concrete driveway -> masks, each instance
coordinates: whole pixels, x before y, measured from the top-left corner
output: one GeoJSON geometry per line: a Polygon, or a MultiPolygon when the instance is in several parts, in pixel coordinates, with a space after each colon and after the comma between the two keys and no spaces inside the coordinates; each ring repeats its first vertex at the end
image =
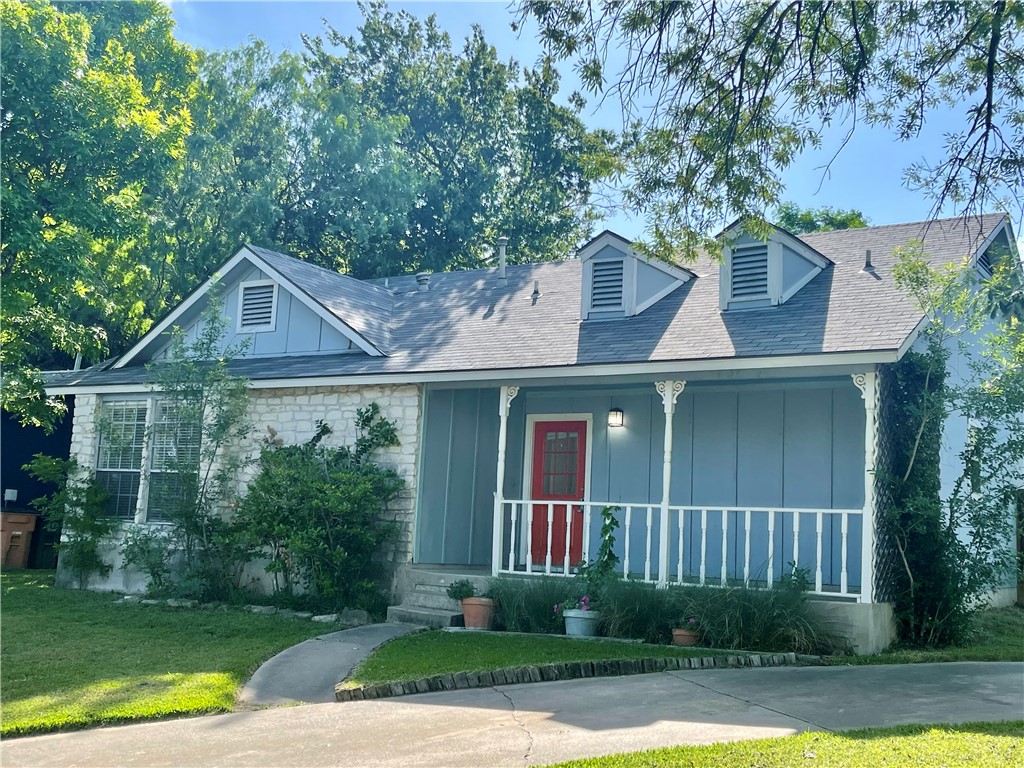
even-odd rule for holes
{"type": "Polygon", "coordinates": [[[578,680],[439,693],[364,702],[308,705],[11,740],[0,744],[0,763],[7,768],[26,766],[366,766],[508,766],[541,765],[569,759],[683,744],[695,744],[786,735],[806,730],[832,730],[911,723],[962,722],[1024,718],[1024,663],[956,663],[861,667],[746,669],[674,672],[628,677],[578,680]]]}

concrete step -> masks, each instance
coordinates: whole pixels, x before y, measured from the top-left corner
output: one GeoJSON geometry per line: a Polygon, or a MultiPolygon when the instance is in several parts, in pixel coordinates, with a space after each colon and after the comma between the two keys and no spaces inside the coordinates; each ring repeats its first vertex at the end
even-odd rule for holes
{"type": "Polygon", "coordinates": [[[403,605],[390,606],[387,611],[387,622],[392,623],[411,623],[425,625],[433,627],[464,626],[462,611],[453,611],[402,604],[403,605]]]}
{"type": "Polygon", "coordinates": [[[445,587],[429,584],[418,584],[404,596],[403,604],[412,606],[450,611],[462,612],[460,605],[447,596],[445,587]]]}

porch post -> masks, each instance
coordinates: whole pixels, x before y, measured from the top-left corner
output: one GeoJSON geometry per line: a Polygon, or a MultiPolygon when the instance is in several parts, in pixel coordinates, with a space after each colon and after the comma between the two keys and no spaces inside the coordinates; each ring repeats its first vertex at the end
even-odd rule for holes
{"type": "Polygon", "coordinates": [[[663,491],[661,507],[659,546],[658,587],[666,587],[668,583],[669,567],[669,529],[670,517],[669,513],[673,434],[673,420],[677,398],[682,393],[686,382],[677,380],[667,380],[655,382],[656,390],[661,396],[663,402],[665,417],[663,457],[663,491]]]}
{"type": "Polygon", "coordinates": [[[499,400],[499,428],[497,462],[497,480],[493,518],[492,543],[492,575],[497,576],[500,567],[501,557],[502,512],[506,454],[507,430],[507,419],[511,403],[518,393],[520,387],[514,386],[501,386],[499,400]]]}
{"type": "Polygon", "coordinates": [[[878,398],[877,373],[873,370],[868,372],[852,374],[853,383],[860,390],[865,406],[865,435],[864,464],[865,479],[864,494],[864,506],[862,518],[862,544],[861,589],[859,603],[873,603],[874,551],[875,476],[876,464],[878,415],[877,417],[878,398]]]}

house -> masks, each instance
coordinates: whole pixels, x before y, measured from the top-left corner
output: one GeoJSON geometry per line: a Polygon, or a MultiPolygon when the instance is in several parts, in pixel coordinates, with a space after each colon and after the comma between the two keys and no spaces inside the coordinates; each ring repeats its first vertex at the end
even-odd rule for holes
{"type": "MultiPolygon", "coordinates": [[[[860,652],[880,650],[892,639],[891,605],[879,575],[890,557],[877,538],[876,469],[884,459],[885,429],[879,414],[885,371],[915,345],[923,315],[893,284],[894,248],[921,240],[933,264],[972,260],[981,270],[995,247],[1016,248],[1007,216],[981,216],[795,236],[777,228],[766,242],[740,234],[726,247],[722,263],[706,259],[682,267],[645,259],[624,238],[604,231],[567,261],[506,267],[487,269],[359,281],[256,246],[245,246],[218,271],[231,331],[227,341],[252,340],[234,368],[249,379],[257,432],[270,425],[287,442],[306,441],[320,418],[335,427],[335,441],[351,441],[355,409],[373,401],[398,425],[401,444],[383,456],[408,483],[394,510],[402,532],[392,553],[399,600],[418,618],[445,618],[430,606],[443,584],[455,574],[563,574],[596,552],[601,511],[612,506],[621,524],[616,542],[625,574],[657,584],[750,582],[770,586],[797,567],[807,574],[814,595],[847,626],[860,652]]],[[[168,330],[177,325],[194,335],[212,283],[207,281],[122,356],[108,365],[50,378],[49,393],[76,395],[72,452],[111,490],[111,511],[128,521],[159,522],[159,472],[150,436],[159,429],[158,392],[150,391],[147,364],[167,356],[168,330]],[[101,413],[122,436],[117,450],[105,450],[97,425],[101,413]]],[[[967,425],[952,425],[943,468],[945,487],[953,482],[967,425]]],[[[98,588],[139,589],[138,576],[117,570],[98,588]]]]}

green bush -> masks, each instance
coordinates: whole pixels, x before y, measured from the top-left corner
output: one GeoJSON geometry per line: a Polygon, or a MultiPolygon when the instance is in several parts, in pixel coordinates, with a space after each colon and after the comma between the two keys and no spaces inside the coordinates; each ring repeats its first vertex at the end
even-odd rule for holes
{"type": "Polygon", "coordinates": [[[372,462],[371,457],[378,448],[398,444],[394,423],[381,419],[375,403],[357,412],[358,438],[354,447],[322,447],[321,442],[332,430],[321,421],[313,438],[303,445],[284,446],[272,431],[264,444],[259,461],[259,470],[239,508],[235,523],[242,538],[271,557],[267,571],[274,574],[277,590],[312,607],[357,606],[378,614],[385,601],[380,585],[380,553],[398,529],[384,517],[388,506],[404,484],[395,471],[372,462]]]}
{"type": "Polygon", "coordinates": [[[496,604],[496,615],[498,623],[510,631],[551,634],[560,634],[563,630],[563,619],[554,611],[554,606],[579,598],[584,592],[584,587],[578,580],[560,577],[521,578],[503,577],[490,580],[488,592],[496,604]]]}
{"type": "Polygon", "coordinates": [[[652,643],[670,643],[672,627],[678,626],[678,621],[685,609],[685,590],[676,588],[657,589],[651,584],[635,581],[621,581],[607,585],[602,594],[600,606],[603,617],[603,631],[607,636],[640,639],[652,643]]]}

